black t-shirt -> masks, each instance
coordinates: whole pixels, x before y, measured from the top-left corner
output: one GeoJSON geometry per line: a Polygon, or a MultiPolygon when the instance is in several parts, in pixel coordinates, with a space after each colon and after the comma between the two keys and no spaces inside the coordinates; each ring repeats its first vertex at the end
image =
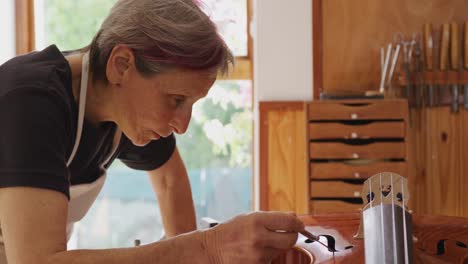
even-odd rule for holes
{"type": "MultiPolygon", "coordinates": [[[[63,193],[69,197],[69,186],[73,185],[94,182],[102,173],[100,166],[110,151],[116,127],[115,123],[107,122],[96,125],[84,120],[83,130],[78,150],[68,169],[66,163],[72,151],[75,141],[77,125],[78,107],[72,93],[71,69],[66,59],[56,46],[52,45],[42,51],[16,57],[0,66],[0,187],[25,186],[52,189],[63,193]]],[[[136,147],[129,139],[122,135],[117,151],[105,166],[106,169],[114,159],[118,158],[129,167],[140,170],[150,170],[158,168],[169,159],[175,148],[175,139],[173,135],[153,141],[144,147],[136,147]]]]}

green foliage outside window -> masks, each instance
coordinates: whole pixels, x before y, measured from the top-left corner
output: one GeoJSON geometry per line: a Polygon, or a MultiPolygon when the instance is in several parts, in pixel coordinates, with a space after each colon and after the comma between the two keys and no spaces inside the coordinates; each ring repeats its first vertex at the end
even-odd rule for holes
{"type": "Polygon", "coordinates": [[[45,17],[46,39],[48,44],[56,44],[62,50],[71,50],[81,48],[88,45],[116,0],[83,0],[77,1],[65,0],[45,0],[45,17]],[[70,10],[75,10],[74,14],[70,14],[70,10]]]}

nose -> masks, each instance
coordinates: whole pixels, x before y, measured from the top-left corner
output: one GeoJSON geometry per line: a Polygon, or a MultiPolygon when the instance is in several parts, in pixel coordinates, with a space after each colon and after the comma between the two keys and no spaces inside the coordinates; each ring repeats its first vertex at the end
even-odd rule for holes
{"type": "Polygon", "coordinates": [[[171,121],[170,125],[174,130],[177,134],[183,134],[187,131],[190,121],[192,113],[192,107],[187,107],[187,109],[178,111],[174,116],[173,120],[171,121]]]}

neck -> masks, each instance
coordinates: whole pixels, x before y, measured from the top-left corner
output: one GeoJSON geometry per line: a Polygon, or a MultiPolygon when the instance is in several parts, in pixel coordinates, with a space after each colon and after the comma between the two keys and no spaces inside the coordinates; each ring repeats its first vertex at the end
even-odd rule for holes
{"type": "MultiPolygon", "coordinates": [[[[96,124],[107,121],[112,121],[112,117],[111,113],[113,112],[111,108],[112,97],[112,93],[109,93],[110,87],[104,82],[94,82],[93,79],[92,73],[90,73],[88,79],[88,83],[86,97],[85,118],[92,123],[96,124]]],[[[65,57],[69,63],[72,73],[72,90],[75,102],[79,103],[80,91],[82,72],[82,63],[83,53],[70,55],[65,57]]]]}

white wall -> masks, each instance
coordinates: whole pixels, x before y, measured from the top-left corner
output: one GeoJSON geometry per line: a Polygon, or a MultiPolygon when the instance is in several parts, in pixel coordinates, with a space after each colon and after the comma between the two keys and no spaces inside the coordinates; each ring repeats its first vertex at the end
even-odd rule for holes
{"type": "Polygon", "coordinates": [[[14,22],[15,18],[14,5],[14,0],[1,0],[2,4],[0,10],[0,65],[8,59],[14,56],[15,52],[15,26],[14,22]]]}
{"type": "Polygon", "coordinates": [[[259,209],[259,193],[258,189],[259,183],[259,128],[258,101],[303,101],[312,99],[313,80],[312,71],[312,0],[254,0],[252,31],[254,46],[254,104],[255,120],[254,147],[255,159],[254,183],[256,187],[255,196],[255,209],[259,209]]]}

